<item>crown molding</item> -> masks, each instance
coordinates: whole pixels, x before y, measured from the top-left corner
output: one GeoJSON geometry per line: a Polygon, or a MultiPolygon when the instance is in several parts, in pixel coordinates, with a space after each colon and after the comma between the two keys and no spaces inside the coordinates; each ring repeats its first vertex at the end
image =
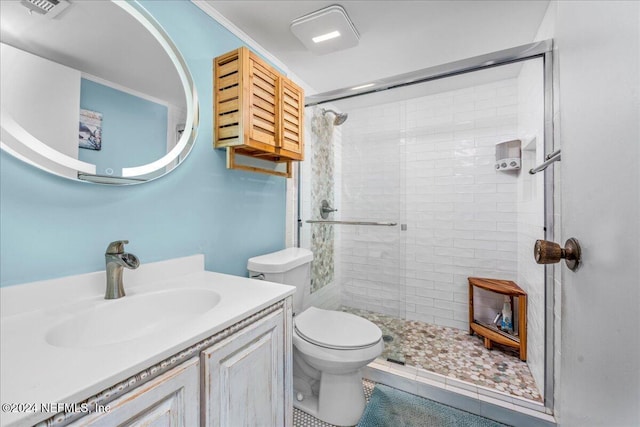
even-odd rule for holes
{"type": "Polygon", "coordinates": [[[243,31],[221,14],[212,4],[205,0],[189,0],[195,5],[208,15],[219,23],[229,31],[243,41],[246,45],[269,61],[288,75],[292,73],[287,66],[243,31]]]}

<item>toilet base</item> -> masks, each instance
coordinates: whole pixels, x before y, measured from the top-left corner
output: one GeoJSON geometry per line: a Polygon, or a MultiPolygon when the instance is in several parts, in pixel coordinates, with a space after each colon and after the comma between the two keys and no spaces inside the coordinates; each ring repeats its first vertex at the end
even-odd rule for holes
{"type": "Polygon", "coordinates": [[[366,401],[363,387],[361,369],[351,373],[337,375],[321,372],[319,396],[305,396],[304,401],[297,401],[294,394],[294,407],[303,411],[325,422],[338,426],[353,426],[357,424],[361,417],[366,405],[366,401]]]}
{"type": "Polygon", "coordinates": [[[361,417],[366,405],[366,401],[362,381],[362,374],[360,369],[352,373],[335,375],[323,372],[321,377],[318,410],[319,418],[328,423],[340,426],[352,426],[357,424],[361,417]]]}
{"type": "Polygon", "coordinates": [[[305,395],[303,400],[299,401],[296,397],[297,392],[294,389],[294,395],[293,404],[294,408],[302,411],[316,418],[319,418],[318,409],[318,400],[317,396],[313,395],[309,396],[305,395]]]}

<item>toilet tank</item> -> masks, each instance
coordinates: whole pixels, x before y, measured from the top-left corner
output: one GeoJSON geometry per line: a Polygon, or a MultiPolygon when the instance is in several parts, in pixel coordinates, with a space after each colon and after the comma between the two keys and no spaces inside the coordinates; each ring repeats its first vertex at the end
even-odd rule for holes
{"type": "Polygon", "coordinates": [[[297,288],[293,300],[293,309],[294,313],[299,313],[303,308],[303,303],[304,295],[310,292],[310,281],[311,263],[313,259],[313,254],[310,250],[302,248],[288,248],[283,250],[251,258],[248,260],[247,267],[250,277],[263,279],[269,281],[294,286],[297,288]]]}

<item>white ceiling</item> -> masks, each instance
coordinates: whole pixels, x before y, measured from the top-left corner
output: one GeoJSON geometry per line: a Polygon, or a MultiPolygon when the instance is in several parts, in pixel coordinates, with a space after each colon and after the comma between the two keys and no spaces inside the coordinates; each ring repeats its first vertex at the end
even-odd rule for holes
{"type": "Polygon", "coordinates": [[[336,3],[335,1],[285,1],[205,0],[226,18],[286,65],[292,73],[317,92],[324,92],[357,85],[375,80],[525,44],[532,42],[548,5],[548,0],[512,0],[378,1],[360,1],[344,0],[339,2],[346,10],[360,34],[360,44],[353,48],[324,55],[315,55],[305,49],[302,44],[289,30],[291,20],[336,3]]]}

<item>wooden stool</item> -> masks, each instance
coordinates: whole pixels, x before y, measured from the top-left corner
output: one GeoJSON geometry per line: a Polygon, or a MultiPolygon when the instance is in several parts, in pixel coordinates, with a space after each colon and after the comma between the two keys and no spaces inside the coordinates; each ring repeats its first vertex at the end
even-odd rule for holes
{"type": "Polygon", "coordinates": [[[484,344],[487,349],[491,349],[493,342],[508,346],[513,347],[519,350],[519,356],[522,361],[526,361],[527,302],[527,294],[517,284],[512,281],[485,278],[469,277],[469,320],[470,334],[476,333],[480,336],[484,338],[484,344]],[[499,329],[493,325],[481,323],[475,320],[474,311],[474,294],[473,290],[474,286],[483,289],[500,294],[509,296],[513,307],[513,297],[518,297],[518,336],[515,336],[499,329]]]}

